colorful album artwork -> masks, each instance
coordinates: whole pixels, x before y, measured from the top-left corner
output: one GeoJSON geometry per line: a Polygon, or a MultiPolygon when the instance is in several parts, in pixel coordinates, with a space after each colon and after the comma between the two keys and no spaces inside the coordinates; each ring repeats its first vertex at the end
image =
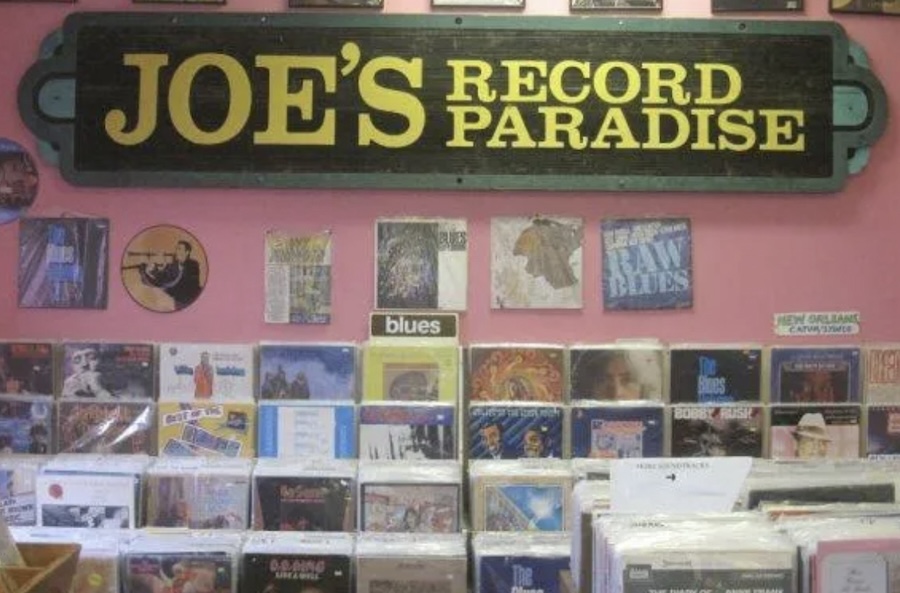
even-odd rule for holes
{"type": "Polygon", "coordinates": [[[18,306],[23,308],[105,309],[107,305],[108,285],[109,219],[69,218],[24,218],[20,220],[18,274],[18,306]]]}
{"type": "Polygon", "coordinates": [[[449,219],[399,219],[395,220],[377,220],[376,225],[376,309],[465,310],[467,302],[468,245],[467,224],[465,220],[449,219]]]}
{"type": "Polygon", "coordinates": [[[266,264],[265,281],[265,305],[264,318],[266,323],[295,324],[328,324],[331,320],[332,280],[331,273],[332,251],[330,232],[299,236],[270,230],[265,237],[266,264]]]}
{"type": "Polygon", "coordinates": [[[301,531],[352,532],[355,528],[354,497],[355,481],[348,477],[322,477],[256,476],[254,480],[254,529],[268,531],[301,531]]]}
{"type": "Polygon", "coordinates": [[[25,215],[36,199],[39,184],[38,171],[32,158],[25,148],[16,142],[5,138],[0,138],[0,225],[12,222],[25,215]]]}
{"type": "MultiPolygon", "coordinates": [[[[36,522],[36,509],[35,482],[38,470],[37,464],[5,464],[4,459],[0,459],[0,516],[9,526],[33,526],[36,522]]],[[[5,460],[12,461],[8,456],[5,460]]]]}
{"type": "Polygon", "coordinates": [[[53,347],[51,343],[23,342],[0,342],[0,394],[19,395],[35,395],[50,396],[54,395],[53,382],[54,378],[53,347]]]}
{"type": "Polygon", "coordinates": [[[831,13],[855,13],[881,15],[891,15],[895,16],[900,15],[900,0],[830,0],[829,8],[831,13]]]}
{"type": "Polygon", "coordinates": [[[402,460],[457,459],[455,432],[455,405],[417,405],[413,404],[379,405],[361,405],[359,415],[359,429],[360,459],[377,460],[402,460]]]}
{"type": "Polygon", "coordinates": [[[395,401],[432,401],[457,402],[459,386],[460,352],[458,346],[415,346],[369,345],[363,350],[363,374],[362,399],[366,401],[388,400],[395,401]]]}
{"type": "Polygon", "coordinates": [[[661,11],[663,6],[663,0],[570,0],[570,9],[573,11],[641,11],[645,10],[652,11],[661,11]]]}
{"type": "Polygon", "coordinates": [[[635,310],[691,308],[693,303],[692,240],[690,219],[681,218],[609,219],[601,222],[602,246],[602,291],[604,308],[608,310],[635,310]]]}
{"type": "Polygon", "coordinates": [[[155,454],[154,445],[156,414],[153,404],[137,402],[96,402],[62,401],[58,403],[58,452],[63,453],[92,453],[155,454]]]}
{"type": "Polygon", "coordinates": [[[860,401],[859,393],[860,383],[860,349],[855,347],[821,348],[804,348],[776,347],[771,350],[771,403],[814,403],[855,403],[860,401]]]}
{"type": "Polygon", "coordinates": [[[368,483],[361,486],[362,506],[362,514],[360,518],[360,530],[380,532],[430,533],[457,533],[460,529],[460,487],[455,484],[378,484],[368,483]]]}
{"type": "Polygon", "coordinates": [[[565,499],[568,495],[567,489],[558,484],[536,482],[532,484],[521,483],[499,484],[485,484],[481,493],[484,497],[484,515],[482,523],[484,531],[562,531],[566,529],[566,503],[565,499]]]}
{"type": "Polygon", "coordinates": [[[255,435],[256,405],[251,403],[222,403],[200,402],[189,403],[161,402],[158,406],[158,453],[159,457],[182,456],[255,457],[255,435]]]}
{"type": "Polygon", "coordinates": [[[259,399],[324,400],[354,400],[356,393],[356,347],[351,344],[262,344],[259,348],[259,399]]]}
{"type": "Polygon", "coordinates": [[[469,459],[563,458],[564,441],[564,411],[562,406],[548,405],[528,405],[524,406],[488,404],[470,406],[468,412],[469,446],[469,459]]]}
{"type": "Polygon", "coordinates": [[[325,459],[347,459],[356,457],[356,413],[354,404],[302,405],[308,402],[264,402],[259,403],[258,457],[325,459]]]}
{"type": "Polygon", "coordinates": [[[102,343],[66,343],[62,345],[63,355],[63,378],[61,392],[61,398],[93,398],[98,399],[129,398],[152,399],[154,395],[155,358],[152,344],[102,343]]]}
{"type": "Polygon", "coordinates": [[[54,411],[52,401],[45,399],[30,399],[11,396],[0,398],[0,454],[20,453],[43,454],[51,454],[54,450],[53,427],[54,429],[53,416],[54,411]]]}
{"type": "Polygon", "coordinates": [[[563,585],[562,575],[569,571],[569,556],[558,555],[537,557],[504,555],[500,556],[487,555],[477,558],[478,590],[484,593],[494,593],[509,592],[520,589],[529,589],[546,593],[563,593],[570,589],[563,585]],[[523,580],[528,584],[522,585],[523,580]]]}
{"type": "Polygon", "coordinates": [[[175,527],[195,529],[228,529],[243,530],[249,526],[249,489],[250,477],[242,475],[204,475],[179,473],[170,474],[149,474],[146,479],[147,515],[147,527],[175,527]]]}
{"type": "Polygon", "coordinates": [[[724,406],[677,405],[671,407],[671,457],[704,457],[737,456],[762,457],[765,414],[763,407],[742,405],[724,406]]]}
{"type": "Polygon", "coordinates": [[[868,417],[867,440],[867,458],[872,459],[893,459],[900,458],[900,406],[880,405],[869,405],[867,412],[868,417]]]}
{"type": "Polygon", "coordinates": [[[271,552],[273,553],[247,553],[242,556],[242,591],[246,593],[353,593],[353,583],[350,556],[339,554],[288,554],[271,552]]]}
{"type": "Polygon", "coordinates": [[[760,402],[761,396],[762,351],[758,348],[722,348],[718,349],[683,347],[673,347],[670,351],[670,403],[695,403],[706,404],[748,402],[760,402]]]}
{"type": "Polygon", "coordinates": [[[770,409],[771,458],[776,459],[855,458],[860,456],[860,405],[773,405],[770,409]]]}
{"type": "Polygon", "coordinates": [[[234,344],[163,343],[159,347],[159,401],[200,400],[212,399],[250,402],[254,400],[255,377],[254,351],[252,345],[234,344]]]}
{"type": "Polygon", "coordinates": [[[525,401],[559,403],[563,401],[564,391],[564,351],[561,347],[473,346],[469,348],[470,401],[525,401]]]}
{"type": "Polygon", "coordinates": [[[583,301],[582,288],[583,264],[583,221],[579,218],[551,217],[501,217],[491,219],[491,301],[493,309],[581,309],[583,301]]]}
{"type": "Polygon", "coordinates": [[[866,403],[895,404],[900,404],[900,344],[892,345],[876,345],[865,347],[864,395],[866,403]]]}
{"type": "Polygon", "coordinates": [[[610,348],[571,347],[569,353],[570,398],[574,400],[624,401],[633,400],[648,400],[661,401],[663,397],[663,361],[664,355],[662,347],[646,347],[610,348]]]}
{"type": "Polygon", "coordinates": [[[576,458],[623,458],[662,457],[664,450],[664,409],[662,405],[605,405],[603,406],[573,406],[570,412],[571,432],[571,457],[576,458]]]}
{"type": "Polygon", "coordinates": [[[225,552],[201,552],[174,551],[170,552],[149,553],[125,552],[122,563],[124,593],[144,593],[148,591],[166,593],[234,593],[237,587],[232,555],[225,552]]]}

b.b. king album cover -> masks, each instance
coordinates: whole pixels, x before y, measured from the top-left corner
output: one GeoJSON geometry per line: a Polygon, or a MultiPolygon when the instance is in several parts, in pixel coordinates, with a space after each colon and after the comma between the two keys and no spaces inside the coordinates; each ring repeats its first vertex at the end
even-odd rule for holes
{"type": "Polygon", "coordinates": [[[249,524],[249,476],[225,475],[200,475],[183,473],[170,475],[155,474],[147,476],[147,527],[175,527],[195,529],[246,529],[249,524]]]}
{"type": "Polygon", "coordinates": [[[800,348],[778,347],[771,350],[771,403],[855,403],[860,401],[859,393],[860,385],[860,349],[853,347],[818,348],[800,348]]]}
{"type": "Polygon", "coordinates": [[[357,457],[356,448],[356,412],[354,404],[323,403],[319,405],[309,402],[261,401],[258,408],[259,420],[258,456],[280,458],[348,459],[357,457]]]}
{"type": "Polygon", "coordinates": [[[417,405],[413,404],[379,405],[361,405],[359,412],[359,459],[385,460],[457,459],[455,431],[455,405],[417,405]]]}
{"type": "Polygon", "coordinates": [[[455,484],[381,484],[367,483],[361,485],[362,508],[360,522],[360,531],[420,533],[455,533],[460,531],[460,487],[455,484]]]}
{"type": "Polygon", "coordinates": [[[867,431],[867,458],[872,459],[895,459],[900,458],[900,405],[895,406],[883,405],[869,405],[867,411],[868,420],[867,431]]]}
{"type": "Polygon", "coordinates": [[[10,396],[0,398],[0,454],[16,453],[49,454],[54,452],[54,410],[52,401],[48,399],[10,396]]]}
{"type": "Polygon", "coordinates": [[[349,344],[261,344],[259,348],[259,399],[324,400],[354,400],[356,392],[356,346],[349,344]]]}
{"type": "Polygon", "coordinates": [[[469,347],[470,401],[520,401],[562,403],[564,394],[564,348],[554,346],[521,347],[511,346],[474,346],[469,347]]]}
{"type": "Polygon", "coordinates": [[[571,458],[626,458],[661,457],[664,453],[664,406],[660,405],[624,405],[572,406],[570,413],[571,435],[571,458]]]}
{"type": "Polygon", "coordinates": [[[385,556],[383,557],[357,557],[356,589],[357,593],[467,593],[467,570],[465,558],[450,558],[430,556],[385,556]]]}
{"type": "Polygon", "coordinates": [[[671,409],[671,457],[704,457],[737,456],[762,457],[765,416],[764,407],[760,405],[737,405],[719,406],[697,405],[673,405],[671,409]]]}
{"type": "Polygon", "coordinates": [[[399,309],[466,310],[467,302],[468,239],[466,221],[462,219],[407,219],[387,220],[376,221],[376,309],[399,309]]]}
{"type": "Polygon", "coordinates": [[[857,458],[860,453],[860,423],[861,411],[859,405],[772,405],[770,409],[771,457],[775,459],[796,458],[808,459],[815,458],[857,458]]]}
{"type": "Polygon", "coordinates": [[[223,400],[252,402],[254,398],[254,353],[252,345],[240,344],[210,344],[166,343],[159,346],[159,401],[218,399],[223,400]]]}
{"type": "Polygon", "coordinates": [[[646,347],[571,347],[569,353],[570,398],[574,400],[582,399],[587,400],[616,401],[623,400],[648,400],[661,401],[663,396],[663,348],[648,346],[646,347]]]}
{"type": "Polygon", "coordinates": [[[363,383],[362,400],[367,401],[389,400],[394,401],[428,401],[457,402],[459,383],[460,354],[458,346],[411,346],[371,345],[365,348],[363,356],[363,383]]]}
{"type": "Polygon", "coordinates": [[[762,352],[760,348],[709,348],[682,346],[677,346],[670,349],[670,403],[695,403],[706,404],[748,402],[760,402],[761,395],[762,352]]]}
{"type": "Polygon", "coordinates": [[[24,308],[105,309],[107,305],[108,283],[109,219],[71,218],[24,218],[20,220],[19,236],[18,285],[18,306],[24,308]]]}
{"type": "Polygon", "coordinates": [[[37,466],[22,465],[15,467],[0,467],[0,516],[9,526],[33,526],[36,522],[36,507],[35,482],[37,471],[37,466]]]}
{"type": "Polygon", "coordinates": [[[63,453],[92,453],[155,454],[154,444],[156,413],[152,403],[134,402],[101,402],[59,401],[58,406],[59,419],[58,441],[58,452],[63,453]]]}
{"type": "Polygon", "coordinates": [[[158,406],[158,453],[159,457],[185,456],[255,457],[255,433],[256,405],[252,403],[225,403],[197,402],[191,403],[161,402],[158,406]]]}
{"type": "Polygon", "coordinates": [[[900,343],[891,345],[873,345],[865,348],[864,396],[867,403],[900,404],[900,343]]]}
{"type": "Polygon", "coordinates": [[[175,593],[234,593],[236,586],[232,555],[225,552],[179,552],[146,553],[126,552],[122,560],[124,593],[146,593],[150,592],[175,593]]]}
{"type": "Polygon", "coordinates": [[[268,531],[303,531],[348,532],[353,531],[355,527],[353,499],[354,481],[344,477],[320,477],[256,476],[254,480],[254,512],[253,529],[268,531]]]}
{"type": "Polygon", "coordinates": [[[324,554],[320,555],[271,553],[248,553],[242,557],[242,582],[241,591],[245,593],[352,593],[352,578],[351,557],[341,554],[324,554]]]}
{"type": "Polygon", "coordinates": [[[136,510],[136,485],[134,476],[87,474],[72,473],[74,474],[41,474],[36,477],[37,526],[48,527],[72,527],[110,529],[133,529],[137,527],[138,517],[136,510]]]}
{"type": "Polygon", "coordinates": [[[129,398],[152,399],[154,395],[154,385],[155,363],[153,346],[149,344],[119,343],[66,343],[62,345],[63,355],[63,377],[61,398],[93,398],[98,399],[129,398]]]}
{"type": "Polygon", "coordinates": [[[562,593],[566,591],[561,582],[562,573],[569,570],[569,556],[534,557],[532,556],[484,555],[477,558],[478,592],[485,593],[533,592],[538,593],[562,593]]]}
{"type": "Polygon", "coordinates": [[[469,419],[468,426],[469,434],[468,447],[469,459],[562,458],[564,445],[564,410],[562,406],[550,405],[524,405],[479,404],[470,406],[468,413],[469,419]]]}
{"type": "Polygon", "coordinates": [[[604,308],[610,310],[635,310],[691,308],[693,303],[692,248],[691,220],[684,218],[647,218],[643,219],[612,219],[601,221],[602,247],[602,291],[604,308]]]}
{"type": "Polygon", "coordinates": [[[37,342],[0,342],[0,394],[21,395],[35,395],[52,396],[54,392],[53,387],[54,369],[52,344],[37,342]]]}
{"type": "Polygon", "coordinates": [[[486,531],[566,531],[566,513],[568,489],[557,481],[535,479],[531,484],[519,481],[485,483],[478,486],[475,496],[482,497],[483,503],[480,507],[484,516],[473,518],[475,529],[486,531]]]}

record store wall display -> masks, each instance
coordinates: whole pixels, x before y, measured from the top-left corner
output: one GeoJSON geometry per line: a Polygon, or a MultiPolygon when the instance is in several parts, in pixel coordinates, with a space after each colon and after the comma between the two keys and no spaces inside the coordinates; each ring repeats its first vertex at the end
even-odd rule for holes
{"type": "Polygon", "coordinates": [[[0,225],[14,221],[26,213],[33,204],[37,196],[38,188],[38,174],[36,166],[32,158],[25,148],[15,141],[5,138],[0,138],[0,225]]]}

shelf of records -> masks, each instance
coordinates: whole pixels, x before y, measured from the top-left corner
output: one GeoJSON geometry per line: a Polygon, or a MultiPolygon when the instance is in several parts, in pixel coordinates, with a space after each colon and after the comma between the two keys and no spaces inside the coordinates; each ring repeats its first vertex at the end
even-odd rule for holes
{"type": "Polygon", "coordinates": [[[432,345],[262,343],[258,345],[181,343],[147,344],[99,343],[0,343],[0,452],[13,453],[143,453],[164,456],[391,459],[395,460],[693,456],[814,457],[838,458],[900,456],[900,345],[769,347],[750,345],[673,344],[630,341],[603,345],[498,344],[432,345]]]}
{"type": "Polygon", "coordinates": [[[249,462],[238,460],[143,460],[121,457],[85,462],[85,456],[67,456],[48,461],[36,475],[37,513],[44,526],[11,528],[16,542],[73,542],[82,545],[72,593],[553,593],[770,593],[895,592],[900,551],[900,507],[896,498],[899,465],[891,461],[755,461],[731,512],[633,513],[616,510],[608,463],[585,459],[566,468],[564,462],[482,461],[472,477],[469,526],[460,514],[460,470],[435,461],[423,469],[410,464],[362,464],[352,471],[353,462],[306,464],[298,475],[278,470],[274,464],[247,472],[249,462]],[[225,528],[185,529],[151,526],[128,530],[143,491],[148,523],[225,528]],[[239,531],[240,523],[282,531],[239,531]],[[357,530],[352,529],[354,513],[361,518],[357,530]],[[207,471],[216,466],[215,480],[207,471]]]}

